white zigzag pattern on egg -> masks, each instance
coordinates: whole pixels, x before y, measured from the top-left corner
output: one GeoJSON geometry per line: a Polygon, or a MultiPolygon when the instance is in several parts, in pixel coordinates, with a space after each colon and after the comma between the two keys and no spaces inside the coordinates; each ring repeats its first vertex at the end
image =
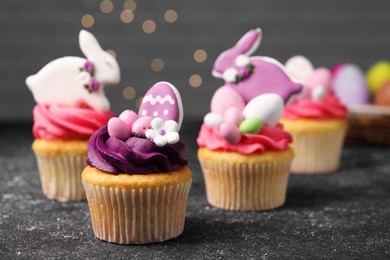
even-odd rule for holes
{"type": "Polygon", "coordinates": [[[175,102],[172,97],[168,94],[164,97],[162,97],[159,95],[155,97],[151,94],[144,96],[142,103],[146,103],[148,102],[155,106],[156,103],[165,104],[163,103],[168,102],[172,105],[176,103],[175,102]]]}

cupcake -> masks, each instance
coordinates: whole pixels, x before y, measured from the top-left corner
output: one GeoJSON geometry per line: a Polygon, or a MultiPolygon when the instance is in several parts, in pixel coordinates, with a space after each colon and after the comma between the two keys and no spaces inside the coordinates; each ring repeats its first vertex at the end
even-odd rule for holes
{"type": "Polygon", "coordinates": [[[295,152],[295,156],[291,168],[292,172],[300,174],[313,174],[330,173],[336,171],[339,167],[342,148],[347,129],[346,108],[340,101],[334,92],[331,86],[332,82],[332,78],[330,70],[323,68],[314,69],[309,60],[301,56],[295,56],[286,63],[286,69],[295,78],[304,83],[304,91],[293,100],[289,105],[285,107],[281,121],[285,127],[286,130],[292,134],[294,141],[292,145],[295,152]]]}
{"type": "Polygon", "coordinates": [[[279,121],[285,104],[294,94],[299,92],[302,87],[299,83],[293,82],[280,63],[270,57],[248,57],[256,50],[261,38],[261,29],[254,29],[245,34],[235,46],[221,54],[214,64],[213,75],[225,79],[225,84],[216,91],[211,102],[211,112],[205,116],[197,140],[199,146],[198,155],[204,177],[208,202],[215,207],[229,210],[254,211],[269,210],[283,205],[286,197],[286,192],[291,162],[294,156],[294,151],[288,146],[292,141],[291,135],[285,131],[279,121]]]}
{"type": "Polygon", "coordinates": [[[182,121],[183,115],[180,95],[174,86],[167,82],[159,82],[152,87],[144,97],[139,109],[138,115],[130,110],[126,110],[117,118],[110,119],[107,126],[100,128],[90,139],[88,145],[88,165],[82,173],[82,180],[86,192],[94,234],[100,239],[113,243],[126,244],[143,244],[163,241],[177,237],[183,232],[187,200],[192,180],[192,174],[183,155],[184,145],[180,140],[178,132],[182,121]]]}
{"type": "Polygon", "coordinates": [[[86,165],[87,146],[88,140],[95,131],[107,123],[114,114],[109,109],[109,103],[104,93],[103,86],[107,84],[114,84],[120,81],[120,70],[115,58],[101,48],[95,37],[89,32],[82,30],[79,35],[80,46],[87,59],[76,57],[65,57],[54,60],[42,68],[37,74],[29,76],[25,81],[32,93],[37,104],[33,111],[33,134],[35,138],[32,147],[36,157],[40,175],[42,189],[44,194],[47,198],[62,201],[79,201],[87,199],[81,181],[81,174],[86,165]]]}

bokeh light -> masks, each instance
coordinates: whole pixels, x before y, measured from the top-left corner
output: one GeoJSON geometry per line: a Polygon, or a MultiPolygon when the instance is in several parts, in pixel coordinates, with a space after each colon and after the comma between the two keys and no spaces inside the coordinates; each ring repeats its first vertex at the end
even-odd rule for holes
{"type": "Polygon", "coordinates": [[[145,22],[144,20],[142,27],[145,33],[153,33],[156,29],[156,23],[152,20],[146,20],[145,22]]]}
{"type": "Polygon", "coordinates": [[[131,23],[133,21],[134,17],[134,13],[132,11],[128,10],[123,10],[121,13],[120,18],[122,22],[127,23],[131,23]]]}
{"type": "Polygon", "coordinates": [[[152,60],[150,64],[152,70],[158,72],[163,70],[164,66],[165,65],[163,60],[160,58],[156,58],[152,60]]]}
{"type": "Polygon", "coordinates": [[[122,94],[125,99],[130,100],[134,99],[136,95],[136,91],[135,88],[134,88],[130,86],[124,88],[122,94]]]}
{"type": "Polygon", "coordinates": [[[202,62],[206,61],[207,57],[207,55],[206,51],[202,49],[199,49],[194,52],[194,60],[199,63],[203,63],[202,62]]]}
{"type": "Polygon", "coordinates": [[[108,0],[103,0],[100,4],[100,9],[103,13],[107,14],[113,11],[114,5],[112,1],[108,0]]]}
{"type": "Polygon", "coordinates": [[[93,16],[89,14],[85,14],[82,18],[81,20],[82,26],[86,27],[84,28],[89,28],[93,26],[95,21],[94,22],[94,18],[93,16]]]}
{"type": "Polygon", "coordinates": [[[106,51],[115,58],[117,57],[116,52],[114,51],[115,50],[110,49],[106,50],[106,51]]]}
{"type": "Polygon", "coordinates": [[[126,0],[123,5],[123,7],[125,10],[129,10],[133,12],[136,10],[137,5],[135,1],[133,0],[126,0]]]}
{"type": "Polygon", "coordinates": [[[142,95],[141,97],[137,98],[135,104],[137,109],[140,107],[143,97],[142,95]]]}
{"type": "Polygon", "coordinates": [[[202,84],[202,78],[201,76],[197,74],[194,74],[190,76],[189,80],[189,84],[193,87],[197,88],[198,87],[202,84]]]}
{"type": "Polygon", "coordinates": [[[177,19],[177,15],[176,11],[172,10],[167,10],[164,15],[164,18],[166,22],[170,23],[174,23],[177,19]]]}

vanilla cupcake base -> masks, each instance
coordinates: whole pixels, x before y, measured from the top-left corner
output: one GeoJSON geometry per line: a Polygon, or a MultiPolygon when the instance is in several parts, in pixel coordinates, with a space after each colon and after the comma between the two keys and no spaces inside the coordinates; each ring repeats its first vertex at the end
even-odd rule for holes
{"type": "Polygon", "coordinates": [[[282,122],[285,130],[293,136],[293,142],[290,146],[294,149],[295,155],[291,168],[291,171],[296,174],[322,174],[335,172],[339,168],[342,148],[347,129],[347,124],[345,120],[313,120],[305,119],[291,120],[283,119],[282,122]]]}
{"type": "Polygon", "coordinates": [[[83,173],[83,183],[86,191],[91,218],[93,230],[95,234],[99,239],[114,243],[125,244],[143,244],[163,241],[177,237],[183,232],[185,219],[186,207],[192,179],[192,174],[188,167],[184,167],[177,171],[166,173],[140,174],[110,174],[91,167],[87,166],[83,173]]]}
{"type": "Polygon", "coordinates": [[[198,156],[202,169],[205,181],[207,197],[208,202],[212,205],[216,207],[229,210],[252,211],[257,211],[273,209],[283,205],[285,200],[290,167],[294,154],[291,149],[276,152],[270,151],[260,154],[256,154],[244,155],[234,152],[213,151],[207,148],[200,148],[198,151],[198,156]]]}
{"type": "Polygon", "coordinates": [[[35,154],[40,175],[41,185],[43,193],[47,198],[65,202],[76,201],[82,201],[86,200],[85,192],[81,182],[81,174],[86,165],[87,145],[87,140],[63,141],[58,140],[52,141],[37,139],[33,143],[32,147],[35,154]]]}

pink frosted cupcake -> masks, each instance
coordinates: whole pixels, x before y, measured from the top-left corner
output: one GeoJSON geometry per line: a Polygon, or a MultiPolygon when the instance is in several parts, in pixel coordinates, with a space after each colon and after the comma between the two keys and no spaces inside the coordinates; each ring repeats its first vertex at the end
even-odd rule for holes
{"type": "Polygon", "coordinates": [[[296,78],[303,82],[305,87],[304,91],[291,103],[284,109],[282,121],[286,130],[292,134],[294,141],[292,146],[296,154],[292,164],[292,172],[303,174],[313,174],[328,173],[336,171],[340,164],[340,160],[343,143],[347,129],[346,108],[334,93],[331,86],[332,80],[332,76],[330,70],[323,68],[314,69],[309,61],[305,58],[301,56],[295,56],[286,63],[287,70],[296,78]]]}
{"type": "Polygon", "coordinates": [[[80,47],[88,59],[77,57],[65,57],[57,59],[49,63],[36,74],[28,77],[26,83],[31,91],[37,104],[33,111],[34,122],[33,129],[34,141],[32,147],[37,159],[43,193],[47,198],[62,201],[78,201],[87,199],[81,181],[81,173],[86,164],[87,146],[88,139],[97,129],[106,124],[114,114],[109,110],[109,102],[105,96],[103,88],[105,84],[111,84],[118,83],[120,78],[119,67],[115,59],[101,48],[95,37],[89,32],[82,30],[79,35],[80,47]]]}
{"type": "Polygon", "coordinates": [[[299,83],[294,82],[284,70],[283,66],[273,58],[259,56],[249,57],[258,47],[261,37],[261,29],[255,29],[250,31],[241,38],[234,47],[223,52],[214,63],[213,76],[224,78],[225,84],[216,91],[211,102],[211,112],[206,115],[197,139],[199,147],[198,156],[204,176],[208,202],[212,205],[223,209],[244,211],[253,210],[268,210],[284,205],[291,162],[294,156],[293,150],[288,146],[292,141],[291,135],[285,131],[279,121],[283,111],[284,103],[288,101],[292,95],[298,93],[302,87],[299,83]]]}

